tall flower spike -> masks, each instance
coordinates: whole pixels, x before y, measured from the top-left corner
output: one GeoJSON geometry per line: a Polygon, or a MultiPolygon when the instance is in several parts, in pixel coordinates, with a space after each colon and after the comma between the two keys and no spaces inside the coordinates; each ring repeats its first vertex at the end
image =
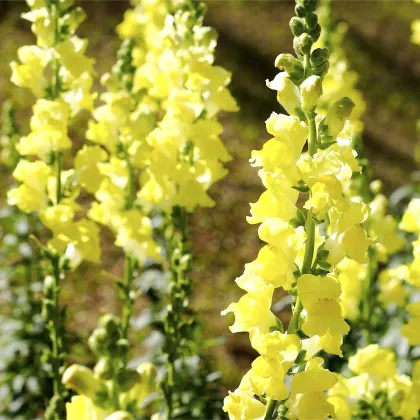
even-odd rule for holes
{"type": "Polygon", "coordinates": [[[25,46],[18,50],[19,62],[12,62],[12,81],[19,86],[30,89],[37,98],[30,123],[31,132],[27,136],[21,137],[16,146],[18,153],[25,158],[20,159],[13,173],[20,185],[8,193],[9,204],[16,205],[21,211],[29,213],[36,212],[42,222],[51,232],[52,236],[44,249],[44,253],[51,262],[51,274],[45,278],[44,287],[43,314],[46,320],[51,340],[51,350],[48,357],[53,379],[53,396],[46,411],[46,419],[62,419],[64,415],[64,404],[65,392],[60,380],[65,350],[62,337],[64,322],[59,304],[60,284],[65,271],[76,268],[83,260],[99,262],[100,254],[98,228],[94,222],[86,219],[73,220],[79,207],[76,201],[79,191],[77,180],[80,174],[73,169],[63,170],[63,155],[70,150],[72,144],[68,134],[68,125],[72,117],[82,108],[88,110],[92,109],[92,97],[90,90],[92,83],[93,61],[84,55],[88,41],[76,37],[75,30],[84,18],[84,12],[79,8],[72,8],[71,2],[59,0],[48,0],[39,2],[28,1],[31,10],[22,17],[32,23],[32,30],[37,38],[37,45],[25,46]]]}
{"type": "Polygon", "coordinates": [[[208,193],[210,186],[227,174],[223,164],[231,158],[220,138],[222,128],[217,119],[219,111],[237,111],[237,106],[227,87],[230,81],[230,73],[221,67],[214,65],[214,52],[217,42],[215,31],[203,25],[205,5],[197,1],[184,0],[155,3],[144,2],[126,14],[124,22],[119,26],[119,35],[133,37],[137,43],[133,51],[134,62],[137,67],[133,81],[133,92],[146,92],[152,102],[160,104],[156,128],[145,138],[150,150],[144,154],[144,170],[140,177],[140,190],[137,196],[141,201],[156,205],[165,211],[166,230],[165,235],[168,260],[171,276],[167,291],[167,311],[164,318],[165,342],[163,350],[167,359],[167,377],[164,383],[164,393],[166,401],[166,417],[171,418],[182,404],[177,393],[178,374],[175,363],[195,351],[191,339],[195,325],[190,304],[192,284],[189,274],[191,266],[189,219],[196,206],[209,207],[215,205],[208,193]]]}
{"type": "Polygon", "coordinates": [[[148,259],[160,260],[160,250],[153,239],[152,223],[148,215],[151,205],[147,206],[136,197],[138,190],[138,178],[145,166],[145,157],[150,149],[145,140],[155,125],[157,105],[144,92],[133,92],[133,77],[135,69],[133,65],[133,41],[124,40],[118,52],[118,59],[111,72],[102,76],[102,82],[108,90],[100,96],[105,103],[93,111],[94,120],[90,121],[86,137],[97,144],[93,146],[87,145],[77,154],[76,164],[84,168],[85,173],[81,181],[86,190],[95,194],[96,200],[91,207],[88,214],[91,219],[110,228],[115,233],[115,244],[123,249],[125,256],[125,277],[123,285],[120,289],[123,299],[123,326],[124,338],[128,337],[133,301],[132,284],[136,269],[140,269],[148,259]]]}
{"type": "Polygon", "coordinates": [[[312,358],[321,348],[328,353],[341,355],[342,335],[348,333],[349,327],[343,317],[340,305],[341,286],[336,276],[336,264],[346,256],[364,263],[370,242],[361,225],[369,213],[368,207],[362,203],[353,201],[345,194],[344,186],[360,168],[351,145],[351,128],[348,120],[355,104],[347,97],[336,100],[324,114],[318,114],[317,107],[322,98],[324,80],[329,68],[329,51],[325,48],[313,48],[313,44],[320,38],[321,30],[315,10],[317,6],[316,0],[297,0],[295,10],[297,16],[290,20],[296,57],[289,54],[280,54],[274,64],[283,71],[271,82],[267,82],[268,87],[277,91],[277,98],[290,115],[272,114],[266,123],[268,133],[273,136],[260,151],[252,152],[252,164],[260,168],[259,175],[266,189],[257,202],[251,205],[250,223],[261,223],[258,233],[261,240],[267,243],[254,262],[246,265],[244,275],[237,279],[238,285],[247,292],[238,303],[231,304],[223,313],[234,312],[236,322],[231,328],[233,332],[245,331],[249,333],[251,344],[260,354],[236,391],[226,398],[224,409],[231,419],[250,419],[250,413],[257,413],[266,419],[275,419],[278,414],[287,419],[307,419],[334,416],[334,407],[327,399],[325,392],[336,384],[336,376],[322,367],[322,358],[312,358]],[[282,287],[296,297],[293,307],[293,314],[286,332],[277,317],[271,311],[273,290],[282,287]],[[323,232],[329,232],[329,242],[323,232]]]}

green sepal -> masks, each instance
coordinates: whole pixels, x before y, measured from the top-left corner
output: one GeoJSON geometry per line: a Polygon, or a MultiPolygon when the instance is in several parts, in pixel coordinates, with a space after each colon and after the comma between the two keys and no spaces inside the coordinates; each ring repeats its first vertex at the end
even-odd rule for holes
{"type": "Polygon", "coordinates": [[[282,322],[277,316],[276,319],[276,326],[271,326],[269,329],[270,332],[281,331],[279,332],[284,333],[284,327],[282,322]]]}
{"type": "Polygon", "coordinates": [[[329,252],[328,250],[323,249],[319,249],[317,253],[317,260],[320,261],[324,261],[328,258],[329,252]]]}
{"type": "Polygon", "coordinates": [[[309,188],[303,180],[300,180],[298,183],[298,185],[291,187],[294,189],[300,192],[304,193],[308,193],[310,190],[309,188]]]}

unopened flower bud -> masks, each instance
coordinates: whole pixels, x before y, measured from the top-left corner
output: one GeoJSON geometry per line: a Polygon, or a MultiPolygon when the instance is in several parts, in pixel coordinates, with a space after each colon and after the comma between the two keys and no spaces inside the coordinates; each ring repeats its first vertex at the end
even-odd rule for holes
{"type": "Polygon", "coordinates": [[[100,379],[96,378],[91,370],[85,367],[80,365],[74,364],[65,370],[62,378],[62,382],[66,387],[75,391],[79,394],[87,397],[95,403],[98,394],[106,393],[106,386],[100,379]]]}
{"type": "Polygon", "coordinates": [[[314,28],[309,31],[309,34],[314,42],[315,42],[319,39],[321,32],[321,26],[318,24],[316,24],[314,28]]]}
{"type": "Polygon", "coordinates": [[[284,69],[292,80],[294,82],[299,85],[303,79],[304,75],[304,71],[303,64],[297,59],[290,54],[280,54],[275,61],[275,66],[282,70],[284,69]]]}
{"type": "Polygon", "coordinates": [[[309,29],[311,30],[315,29],[318,23],[318,17],[316,14],[312,13],[311,13],[307,15],[306,19],[306,23],[309,29]]]}
{"type": "Polygon", "coordinates": [[[110,338],[110,341],[117,341],[121,335],[121,323],[120,319],[116,316],[111,314],[106,314],[101,317],[99,321],[99,325],[104,328],[105,328],[110,338]]]}
{"type": "Polygon", "coordinates": [[[307,11],[305,7],[301,4],[297,4],[295,8],[295,13],[298,17],[302,17],[301,18],[306,16],[308,12],[307,11]]]}
{"type": "Polygon", "coordinates": [[[109,338],[108,333],[105,328],[101,327],[102,328],[96,328],[92,333],[88,340],[88,344],[91,350],[97,355],[103,355],[107,354],[108,350],[108,346],[110,341],[109,338]]]}
{"type": "Polygon", "coordinates": [[[94,368],[94,371],[95,375],[102,379],[107,380],[112,378],[112,362],[109,357],[101,357],[96,364],[94,368]]]}
{"type": "Polygon", "coordinates": [[[326,61],[320,65],[316,67],[314,67],[314,73],[322,78],[328,73],[329,67],[329,63],[330,62],[326,61]]]}
{"type": "Polygon", "coordinates": [[[303,20],[298,17],[294,17],[290,20],[289,24],[292,34],[296,37],[298,37],[305,32],[305,24],[303,20]]]}
{"type": "Polygon", "coordinates": [[[351,114],[352,111],[355,105],[353,101],[347,97],[345,97],[335,102],[331,109],[328,111],[327,115],[321,122],[319,128],[321,139],[322,142],[324,137],[329,137],[331,138],[326,140],[334,140],[342,130],[344,128],[345,122],[351,114]]]}
{"type": "Polygon", "coordinates": [[[119,339],[117,342],[114,350],[115,352],[114,354],[118,357],[125,357],[127,354],[130,348],[130,344],[128,340],[126,339],[119,339]]]}
{"type": "Polygon", "coordinates": [[[317,6],[317,0],[298,0],[297,3],[303,5],[308,12],[312,12],[316,10],[317,6]]]}
{"type": "Polygon", "coordinates": [[[322,64],[329,59],[330,54],[327,48],[318,48],[312,51],[310,59],[311,63],[314,67],[318,66],[322,64]]]}
{"type": "Polygon", "coordinates": [[[316,108],[318,101],[322,94],[322,79],[318,76],[313,75],[308,78],[304,80],[300,87],[301,96],[302,102],[302,107],[305,112],[310,112],[316,108]]]}
{"type": "Polygon", "coordinates": [[[306,33],[303,33],[303,34],[299,36],[298,41],[299,48],[303,55],[304,54],[305,55],[310,53],[311,48],[313,44],[313,40],[312,40],[311,36],[306,33]]]}

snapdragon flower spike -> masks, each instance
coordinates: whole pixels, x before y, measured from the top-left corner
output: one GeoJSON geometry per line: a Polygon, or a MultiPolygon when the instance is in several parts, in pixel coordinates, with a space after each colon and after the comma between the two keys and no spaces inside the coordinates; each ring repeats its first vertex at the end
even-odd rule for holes
{"type": "Polygon", "coordinates": [[[111,229],[115,235],[115,244],[123,249],[125,256],[125,278],[120,290],[123,301],[123,329],[126,339],[128,335],[133,303],[132,283],[136,269],[141,268],[148,259],[159,260],[161,252],[153,238],[152,220],[147,216],[152,206],[139,200],[136,196],[138,189],[138,178],[145,166],[145,157],[151,147],[145,142],[156,123],[157,104],[142,92],[133,92],[133,76],[135,69],[133,65],[133,40],[124,40],[118,52],[118,59],[111,72],[103,75],[102,82],[108,90],[100,96],[105,103],[94,110],[93,115],[94,119],[90,121],[86,137],[97,145],[86,145],[77,154],[76,163],[85,169],[81,181],[84,188],[95,195],[96,200],[87,214],[91,219],[111,229]]]}
{"type": "Polygon", "coordinates": [[[161,2],[153,6],[145,2],[126,14],[125,20],[119,27],[119,31],[122,36],[136,36],[136,45],[133,51],[133,63],[136,67],[133,82],[133,92],[146,91],[150,100],[160,103],[160,117],[156,126],[147,137],[146,141],[151,150],[145,154],[145,169],[140,178],[141,189],[138,194],[139,199],[156,204],[170,213],[174,205],[184,208],[191,213],[196,206],[209,207],[215,205],[207,192],[211,185],[226,175],[223,163],[232,159],[219,137],[223,129],[217,120],[217,114],[221,111],[237,111],[237,106],[227,87],[231,78],[230,73],[220,66],[213,65],[217,38],[214,30],[203,25],[203,5],[186,0],[181,1],[161,2]],[[161,13],[166,10],[167,14],[163,19],[161,13]]]}
{"type": "Polygon", "coordinates": [[[133,79],[133,94],[138,95],[146,92],[149,102],[157,105],[155,126],[145,137],[148,148],[143,154],[143,169],[139,178],[140,188],[136,196],[141,202],[159,206],[165,213],[166,224],[165,235],[171,277],[167,295],[168,303],[164,319],[165,343],[163,350],[167,359],[167,379],[164,383],[164,392],[166,403],[166,415],[169,419],[179,404],[175,399],[177,376],[175,362],[195,350],[190,339],[195,324],[189,304],[193,286],[189,274],[191,267],[189,217],[196,207],[211,207],[215,204],[208,193],[209,188],[228,173],[223,164],[232,159],[219,137],[223,130],[217,118],[219,111],[237,111],[237,106],[227,87],[230,82],[231,74],[223,68],[214,64],[214,54],[218,39],[214,30],[203,25],[205,5],[197,1],[183,0],[142,2],[126,13],[124,21],[118,28],[120,35],[134,39],[133,64],[136,68],[133,79]]]}
{"type": "Polygon", "coordinates": [[[108,227],[115,233],[117,246],[121,247],[127,256],[133,258],[141,265],[149,258],[159,259],[159,249],[152,237],[152,223],[146,212],[136,198],[137,186],[137,179],[145,164],[145,157],[149,149],[145,139],[152,130],[156,122],[156,104],[143,94],[132,94],[132,77],[135,69],[132,65],[132,42],[128,40],[123,42],[118,53],[118,60],[112,72],[104,75],[101,80],[108,90],[100,96],[105,103],[94,110],[93,114],[94,120],[90,121],[86,137],[97,144],[96,146],[86,146],[78,153],[77,158],[84,162],[86,171],[82,180],[84,188],[95,195],[96,200],[91,207],[88,214],[91,219],[108,227]]]}
{"type": "Polygon", "coordinates": [[[81,209],[76,200],[80,190],[78,180],[82,168],[63,169],[63,155],[71,149],[72,143],[68,135],[68,126],[72,117],[82,109],[92,110],[92,95],[90,91],[93,78],[93,61],[84,55],[88,42],[76,36],[75,31],[85,16],[81,8],[72,8],[72,2],[58,0],[27,1],[31,9],[22,17],[32,23],[31,28],[37,39],[36,45],[24,46],[18,50],[19,61],[11,63],[12,73],[12,82],[21,87],[30,89],[36,98],[30,123],[30,134],[20,138],[15,148],[21,157],[12,175],[20,185],[8,192],[8,203],[27,213],[36,213],[43,225],[51,231],[51,238],[44,249],[44,253],[51,261],[51,275],[45,278],[44,289],[43,312],[50,334],[52,348],[46,360],[51,366],[51,373],[53,377],[54,393],[45,414],[46,419],[60,419],[64,417],[64,404],[65,392],[60,382],[61,370],[64,360],[62,311],[59,306],[60,286],[62,275],[65,270],[74,269],[84,260],[98,263],[100,258],[99,229],[93,221],[83,218],[75,220],[76,212],[81,209]]]}
{"type": "Polygon", "coordinates": [[[83,260],[99,262],[100,256],[98,229],[94,223],[86,219],[74,221],[75,214],[80,208],[76,201],[80,190],[79,179],[83,177],[84,169],[83,165],[76,165],[75,169],[63,170],[62,165],[62,155],[70,150],[72,143],[68,135],[68,127],[73,116],[83,109],[92,110],[93,99],[90,89],[93,82],[93,60],[85,56],[87,41],[76,36],[74,32],[85,16],[80,8],[72,8],[69,2],[48,0],[39,2],[28,2],[32,10],[22,16],[32,23],[32,29],[37,37],[37,45],[25,46],[18,50],[19,62],[12,62],[12,81],[19,86],[30,89],[37,98],[30,122],[30,133],[26,136],[21,137],[16,146],[17,151],[22,157],[13,174],[20,185],[8,193],[8,202],[25,212],[37,212],[45,227],[51,230],[53,237],[47,245],[50,252],[60,256],[62,266],[67,266],[73,269],[83,260]]]}
{"type": "Polygon", "coordinates": [[[360,168],[351,143],[351,127],[348,119],[355,104],[347,97],[339,99],[321,116],[316,111],[323,92],[323,80],[328,70],[328,51],[312,51],[312,45],[320,37],[320,28],[315,12],[317,1],[298,0],[296,4],[297,17],[291,20],[296,57],[289,54],[279,54],[275,63],[283,72],[267,85],[277,92],[278,101],[290,115],[272,114],[266,122],[267,132],[273,136],[260,150],[252,152],[251,164],[259,169],[259,175],[266,190],[256,203],[251,204],[249,223],[261,223],[258,233],[261,240],[266,243],[255,261],[246,265],[244,273],[236,282],[247,293],[236,303],[232,303],[222,314],[234,312],[235,322],[231,328],[232,332],[248,332],[252,347],[260,354],[236,391],[225,398],[224,409],[231,419],[251,419],[251,413],[258,414],[257,418],[274,419],[280,411],[283,418],[300,420],[335,416],[335,408],[327,399],[326,391],[336,385],[336,375],[321,367],[323,359],[313,356],[321,349],[328,353],[341,355],[342,335],[349,333],[349,326],[344,320],[340,303],[341,285],[336,275],[336,266],[345,256],[361,263],[366,262],[370,241],[361,225],[368,218],[369,210],[367,205],[350,199],[345,193],[344,186],[360,168]],[[279,322],[271,310],[274,289],[280,287],[296,295],[291,321],[285,333],[279,326],[279,322]],[[328,239],[324,234],[328,230],[328,239]]]}

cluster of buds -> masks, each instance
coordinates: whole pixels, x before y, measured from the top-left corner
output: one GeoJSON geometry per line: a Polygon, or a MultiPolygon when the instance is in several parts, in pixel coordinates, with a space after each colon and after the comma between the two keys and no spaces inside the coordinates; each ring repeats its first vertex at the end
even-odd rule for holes
{"type": "Polygon", "coordinates": [[[157,391],[157,369],[150,363],[143,363],[136,369],[127,368],[124,362],[127,358],[129,350],[129,341],[124,338],[120,319],[110,314],[106,314],[100,318],[98,327],[93,332],[89,339],[89,346],[98,359],[93,371],[81,365],[72,365],[63,374],[63,384],[78,394],[67,407],[68,420],[74,420],[85,417],[77,417],[76,413],[80,415],[81,406],[94,411],[97,415],[96,420],[135,419],[139,414],[150,416],[154,413],[158,396],[157,391]]]}

